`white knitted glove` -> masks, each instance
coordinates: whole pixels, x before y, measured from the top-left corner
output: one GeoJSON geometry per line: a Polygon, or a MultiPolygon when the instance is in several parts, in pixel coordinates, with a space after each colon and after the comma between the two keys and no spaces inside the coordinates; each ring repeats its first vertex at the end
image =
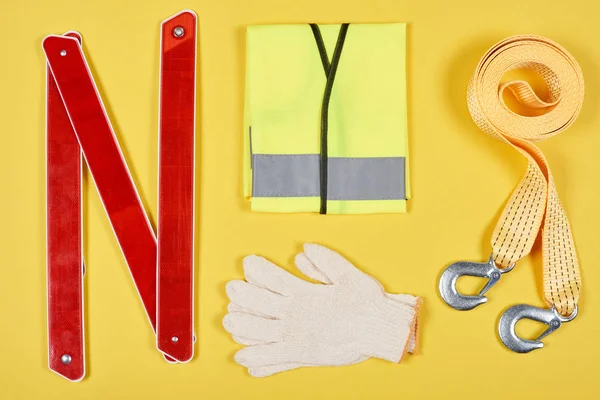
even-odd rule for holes
{"type": "MultiPolygon", "coordinates": [[[[227,291],[231,300],[228,306],[228,313],[240,312],[255,315],[267,318],[272,318],[267,315],[261,314],[259,310],[246,308],[239,303],[246,304],[248,293],[244,292],[243,285],[241,288],[236,284],[227,285],[227,291]]],[[[410,336],[408,344],[408,353],[416,353],[418,330],[418,316],[421,299],[415,296],[407,294],[394,294],[384,293],[387,297],[398,302],[403,303],[415,308],[417,315],[415,318],[415,323],[410,336]]],[[[319,270],[317,266],[312,263],[304,253],[301,253],[296,256],[295,262],[298,269],[305,275],[317,281],[327,284],[332,284],[319,270]]],[[[262,367],[250,368],[249,372],[252,376],[259,377],[264,377],[289,370],[309,366],[316,366],[297,363],[286,363],[282,364],[272,365],[262,367]]],[[[260,340],[252,339],[233,335],[233,340],[242,345],[250,346],[269,343],[260,340]]],[[[259,287],[262,287],[251,280],[247,273],[246,277],[249,282],[259,287]]],[[[365,360],[370,357],[364,355],[357,363],[365,360]]]]}
{"type": "MultiPolygon", "coordinates": [[[[408,344],[408,353],[416,353],[418,329],[418,316],[421,299],[412,295],[404,294],[392,294],[386,293],[387,298],[406,304],[416,309],[415,323],[410,336],[408,344]]],[[[265,377],[282,372],[303,367],[319,366],[314,365],[295,363],[285,363],[283,364],[271,365],[253,368],[249,368],[249,373],[255,377],[265,377]]],[[[228,308],[228,313],[238,312],[267,317],[254,310],[250,310],[230,301],[228,308]]],[[[269,343],[263,341],[241,337],[233,335],[233,340],[238,343],[243,345],[250,346],[269,343]]],[[[363,356],[355,363],[359,363],[371,358],[367,356],[363,356]]],[[[237,294],[232,294],[233,297],[237,297],[237,294]]]]}
{"type": "Polygon", "coordinates": [[[363,361],[371,356],[399,362],[405,351],[416,344],[415,338],[416,322],[419,300],[411,295],[386,295],[378,281],[360,271],[338,254],[319,245],[307,244],[304,252],[295,257],[298,268],[308,276],[325,284],[313,284],[299,279],[260,257],[250,256],[243,261],[247,281],[233,281],[228,283],[227,291],[232,302],[229,313],[223,321],[226,330],[233,334],[235,341],[251,346],[239,351],[235,357],[236,362],[249,368],[250,375],[263,376],[303,366],[346,365],[363,361]]]}

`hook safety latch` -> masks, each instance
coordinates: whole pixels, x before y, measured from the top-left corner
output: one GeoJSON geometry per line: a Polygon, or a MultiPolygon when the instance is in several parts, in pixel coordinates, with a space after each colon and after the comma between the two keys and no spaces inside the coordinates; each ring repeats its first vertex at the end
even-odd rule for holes
{"type": "Polygon", "coordinates": [[[514,268],[515,264],[511,264],[508,268],[501,269],[496,266],[492,253],[487,263],[465,262],[458,262],[451,265],[444,271],[440,278],[439,285],[439,291],[441,296],[447,304],[455,309],[463,311],[472,309],[488,301],[484,294],[498,282],[502,274],[509,272],[514,268]],[[464,276],[471,276],[475,277],[488,278],[488,282],[481,290],[478,295],[464,295],[458,292],[456,286],[458,278],[464,276]]]}
{"type": "Polygon", "coordinates": [[[500,338],[506,347],[511,350],[518,353],[527,353],[533,350],[542,348],[545,345],[540,340],[549,335],[561,327],[562,323],[572,321],[577,315],[578,310],[576,306],[570,316],[564,317],[553,307],[549,309],[540,308],[533,306],[520,304],[513,306],[506,310],[500,319],[498,329],[500,338]],[[528,340],[520,338],[516,333],[515,328],[518,321],[525,318],[546,324],[548,327],[539,337],[534,340],[528,340]]]}

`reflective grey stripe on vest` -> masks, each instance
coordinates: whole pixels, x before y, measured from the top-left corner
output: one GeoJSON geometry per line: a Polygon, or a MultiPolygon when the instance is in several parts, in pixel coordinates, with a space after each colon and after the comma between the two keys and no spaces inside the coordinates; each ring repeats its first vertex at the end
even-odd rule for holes
{"type": "MultiPolygon", "coordinates": [[[[397,157],[349,158],[330,157],[328,161],[328,200],[401,200],[406,199],[405,185],[405,157],[397,157]]],[[[253,197],[308,197],[319,196],[319,154],[294,154],[290,155],[254,154],[252,157],[253,197]]]]}

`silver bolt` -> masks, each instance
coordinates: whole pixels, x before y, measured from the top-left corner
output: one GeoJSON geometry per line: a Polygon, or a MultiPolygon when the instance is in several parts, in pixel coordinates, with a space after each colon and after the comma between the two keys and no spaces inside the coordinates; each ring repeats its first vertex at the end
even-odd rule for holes
{"type": "Polygon", "coordinates": [[[181,38],[184,34],[185,32],[183,27],[179,26],[178,26],[173,29],[173,35],[178,38],[181,38]]]}
{"type": "Polygon", "coordinates": [[[492,275],[494,279],[495,278],[496,279],[500,277],[500,274],[498,272],[494,272],[492,275]]]}
{"type": "Polygon", "coordinates": [[[61,50],[60,53],[61,56],[66,56],[67,52],[66,50],[61,50]]]}
{"type": "Polygon", "coordinates": [[[61,360],[63,364],[67,365],[70,364],[71,360],[72,360],[70,355],[69,354],[65,354],[61,356],[61,360]]]}
{"type": "Polygon", "coordinates": [[[171,339],[173,343],[177,343],[179,339],[178,338],[177,336],[173,336],[172,339],[171,339]]]}

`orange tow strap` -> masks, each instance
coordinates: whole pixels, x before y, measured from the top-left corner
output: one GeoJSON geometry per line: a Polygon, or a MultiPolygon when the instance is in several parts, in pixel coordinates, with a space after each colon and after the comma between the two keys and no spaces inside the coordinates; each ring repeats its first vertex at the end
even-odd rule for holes
{"type": "Polygon", "coordinates": [[[493,258],[498,267],[508,268],[530,252],[541,228],[543,241],[544,295],[546,303],[557,310],[564,318],[575,312],[581,288],[581,280],[577,256],[569,222],[558,195],[547,160],[542,152],[534,143],[559,134],[573,123],[580,111],[584,96],[584,80],[578,63],[563,47],[544,37],[529,35],[520,35],[507,38],[491,48],[480,61],[469,82],[467,98],[469,110],[474,121],[483,132],[512,146],[527,158],[529,163],[525,174],[506,205],[492,235],[493,258]],[[508,72],[517,69],[527,69],[539,74],[548,87],[548,97],[541,100],[526,81],[516,80],[501,84],[501,78],[508,72]],[[505,90],[510,90],[523,107],[545,111],[542,115],[532,116],[519,115],[509,109],[503,98],[505,90]]]}

